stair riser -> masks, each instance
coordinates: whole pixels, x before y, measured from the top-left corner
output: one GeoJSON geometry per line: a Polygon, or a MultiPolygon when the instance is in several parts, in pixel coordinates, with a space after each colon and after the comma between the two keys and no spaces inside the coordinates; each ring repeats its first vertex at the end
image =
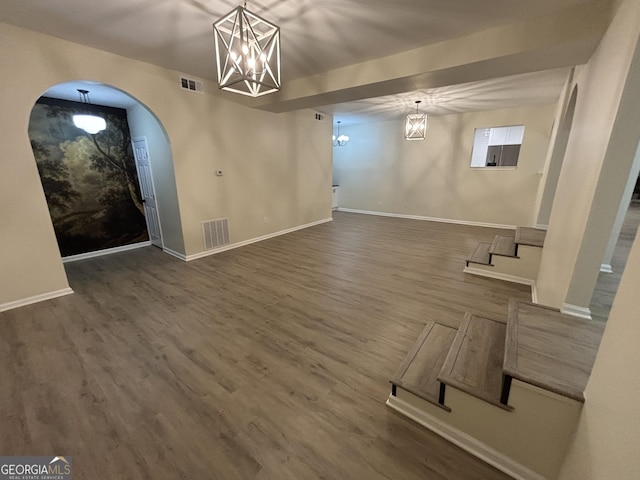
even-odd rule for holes
{"type": "MultiPolygon", "coordinates": [[[[398,388],[397,398],[408,403],[426,414],[422,420],[428,421],[428,417],[434,417],[441,422],[498,452],[505,457],[505,464],[522,466],[523,470],[531,470],[531,475],[515,476],[513,471],[506,471],[516,478],[529,479],[556,478],[580,415],[582,404],[566,398],[514,380],[512,386],[510,401],[515,410],[509,412],[501,409],[450,386],[447,387],[447,405],[452,409],[449,413],[398,388]]],[[[413,419],[431,428],[414,415],[413,419]]]]}
{"type": "Polygon", "coordinates": [[[519,257],[509,257],[494,255],[491,256],[491,260],[492,266],[488,268],[486,265],[470,264],[468,266],[484,270],[497,272],[512,276],[533,280],[537,279],[542,252],[542,249],[536,247],[520,246],[519,251],[519,257]]]}

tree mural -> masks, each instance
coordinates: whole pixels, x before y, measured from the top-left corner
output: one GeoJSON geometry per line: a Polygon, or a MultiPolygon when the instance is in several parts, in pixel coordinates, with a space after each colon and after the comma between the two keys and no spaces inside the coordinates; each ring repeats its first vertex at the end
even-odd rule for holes
{"type": "Polygon", "coordinates": [[[96,135],[85,133],[92,143],[98,153],[91,156],[93,168],[105,174],[116,185],[120,178],[125,185],[131,201],[144,217],[144,209],[141,200],[139,185],[135,164],[132,157],[130,136],[126,118],[113,116],[108,119],[111,123],[111,128],[107,128],[104,132],[96,135]]]}
{"type": "Polygon", "coordinates": [[[69,173],[67,166],[63,163],[59,161],[53,161],[50,157],[49,151],[38,141],[32,140],[31,145],[34,152],[34,156],[38,159],[37,166],[46,195],[49,208],[55,211],[56,216],[60,215],[71,207],[71,202],[79,196],[68,179],[69,173]]]}
{"type": "Polygon", "coordinates": [[[43,97],[35,104],[30,120],[29,133],[33,150],[61,251],[64,256],[120,246],[147,240],[148,236],[126,114],[125,110],[51,99],[43,97]],[[74,126],[71,115],[88,108],[106,119],[107,128],[94,136],[74,126]]]}

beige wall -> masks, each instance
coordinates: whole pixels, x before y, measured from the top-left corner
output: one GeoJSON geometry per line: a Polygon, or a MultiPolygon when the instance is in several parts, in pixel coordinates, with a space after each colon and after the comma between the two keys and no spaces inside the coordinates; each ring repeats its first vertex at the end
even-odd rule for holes
{"type": "MultiPolygon", "coordinates": [[[[27,133],[29,114],[36,99],[51,86],[73,80],[92,80],[111,85],[132,95],[154,112],[166,130],[171,146],[184,249],[183,254],[192,255],[203,251],[201,221],[224,217],[229,218],[231,241],[238,242],[331,217],[331,122],[317,122],[310,110],[279,115],[250,109],[231,102],[219,95],[215,86],[205,81],[205,89],[212,94],[198,95],[178,88],[179,73],[0,23],[0,95],[3,107],[0,111],[0,143],[2,147],[0,166],[0,216],[3,226],[0,232],[0,304],[64,288],[67,284],[27,133]],[[224,171],[224,177],[215,177],[216,168],[224,171]]],[[[179,235],[175,231],[173,246],[180,248],[179,235]]]]}
{"type": "Polygon", "coordinates": [[[393,121],[348,126],[341,130],[352,138],[346,147],[334,147],[334,183],[340,184],[340,207],[362,210],[507,225],[533,225],[536,198],[546,155],[556,105],[544,105],[433,117],[429,117],[427,139],[423,141],[407,141],[403,139],[404,119],[393,121]],[[524,124],[526,128],[517,169],[494,169],[470,168],[471,152],[475,128],[513,125],[524,124]]]}
{"type": "Polygon", "coordinates": [[[640,323],[637,318],[640,307],[640,297],[637,292],[640,281],[640,233],[638,233],[625,269],[621,283],[612,309],[585,395],[586,401],[575,437],[560,476],[560,480],[599,480],[603,479],[634,480],[640,476],[640,456],[637,451],[640,444],[640,410],[637,405],[640,394],[640,384],[638,380],[637,367],[640,363],[640,323]]]}
{"type": "Polygon", "coordinates": [[[147,140],[148,153],[150,160],[158,213],[161,226],[163,247],[176,252],[185,252],[177,192],[171,145],[164,129],[156,117],[140,103],[127,109],[128,121],[132,139],[143,137],[147,140]]]}
{"type": "Polygon", "coordinates": [[[610,201],[619,203],[625,183],[617,185],[613,179],[620,175],[628,176],[637,142],[629,141],[639,131],[636,122],[621,124],[617,118],[625,83],[640,30],[640,2],[630,0],[623,3],[601,43],[591,59],[576,77],[578,93],[573,126],[569,139],[551,215],[537,283],[539,303],[560,307],[566,303],[587,308],[618,205],[609,212],[606,210],[610,201]],[[618,135],[624,144],[610,142],[612,131],[618,135]],[[602,179],[600,179],[606,157],[610,159],[602,179]],[[632,143],[631,158],[624,153],[632,143]],[[574,299],[567,299],[571,287],[574,299]],[[608,217],[612,223],[608,226],[604,225],[608,217]],[[592,219],[587,231],[590,214],[592,219]]]}
{"type": "Polygon", "coordinates": [[[631,179],[637,179],[637,170],[634,166],[635,153],[640,141],[640,96],[637,89],[640,84],[640,45],[637,38],[640,33],[640,2],[635,12],[636,17],[636,36],[629,39],[631,44],[636,44],[636,51],[627,75],[624,89],[614,123],[595,192],[592,207],[589,213],[584,235],[565,302],[572,305],[588,306],[597,281],[601,263],[605,256],[608,241],[615,226],[615,219],[623,201],[625,191],[631,179]]]}

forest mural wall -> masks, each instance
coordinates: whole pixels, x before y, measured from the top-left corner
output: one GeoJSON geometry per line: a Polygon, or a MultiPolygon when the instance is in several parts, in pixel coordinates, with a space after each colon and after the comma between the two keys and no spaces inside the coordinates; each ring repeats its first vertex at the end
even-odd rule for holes
{"type": "Polygon", "coordinates": [[[41,97],[32,110],[29,126],[29,135],[62,257],[137,243],[148,240],[148,236],[127,119],[126,110],[122,109],[41,97]],[[93,136],[73,124],[72,114],[87,110],[106,119],[107,128],[93,136]]]}

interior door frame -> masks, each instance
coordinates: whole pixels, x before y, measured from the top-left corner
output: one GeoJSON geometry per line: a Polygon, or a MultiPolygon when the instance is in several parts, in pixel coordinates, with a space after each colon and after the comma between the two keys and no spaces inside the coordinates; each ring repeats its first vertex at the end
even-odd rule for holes
{"type": "MultiPolygon", "coordinates": [[[[162,227],[159,212],[158,199],[155,187],[155,183],[153,177],[153,168],[151,160],[151,156],[149,150],[149,145],[146,136],[131,137],[131,144],[134,154],[134,161],[136,168],[141,195],[144,195],[140,179],[140,174],[137,159],[135,155],[135,142],[144,142],[146,152],[147,152],[149,164],[151,187],[155,201],[155,207],[157,215],[158,227],[160,235],[160,248],[164,250],[164,239],[162,227]]],[[[145,220],[147,224],[147,229],[149,229],[149,221],[145,212],[145,220]]],[[[151,241],[151,234],[149,234],[149,241],[153,244],[151,241]]]]}

